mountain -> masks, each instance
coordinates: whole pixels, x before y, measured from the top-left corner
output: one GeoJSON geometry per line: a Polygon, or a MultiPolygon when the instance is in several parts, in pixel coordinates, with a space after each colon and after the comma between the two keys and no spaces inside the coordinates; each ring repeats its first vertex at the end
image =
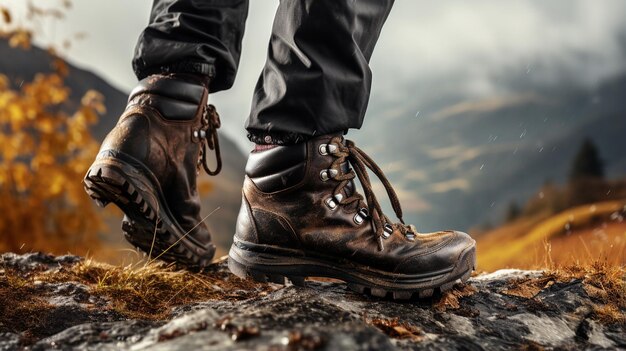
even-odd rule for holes
{"type": "MultiPolygon", "coordinates": [[[[217,211],[207,219],[207,223],[212,231],[214,239],[220,248],[228,248],[233,236],[236,217],[238,212],[241,199],[241,185],[243,181],[243,171],[246,161],[245,157],[233,142],[221,132],[220,141],[223,164],[223,171],[216,177],[201,176],[212,183],[212,191],[203,196],[203,214],[207,215],[214,210],[219,207],[217,211]]],[[[66,84],[71,91],[68,109],[78,105],[82,96],[90,89],[100,92],[105,98],[106,112],[92,129],[92,133],[97,140],[102,140],[115,124],[125,107],[127,99],[127,93],[120,91],[95,74],[68,63],[69,74],[66,79],[66,84]]],[[[18,85],[23,81],[30,81],[36,73],[52,72],[52,58],[46,51],[34,46],[29,50],[16,49],[9,46],[6,40],[0,40],[0,74],[6,75],[14,84],[18,85]]],[[[116,240],[119,236],[119,225],[117,219],[110,225],[112,233],[108,233],[107,239],[116,240]]]]}
{"type": "Polygon", "coordinates": [[[466,230],[481,224],[500,222],[510,202],[524,203],[547,181],[564,184],[572,160],[584,138],[589,137],[596,143],[606,164],[608,177],[617,178],[626,174],[626,73],[598,83],[594,88],[575,88],[565,84],[550,88],[539,88],[528,85],[488,99],[474,100],[462,95],[443,94],[436,100],[420,102],[409,96],[414,89],[402,89],[394,101],[406,101],[397,106],[373,105],[369,114],[379,118],[368,117],[364,127],[354,138],[377,160],[385,160],[380,164],[398,191],[405,210],[405,218],[416,224],[420,230],[451,228],[466,230]]]}

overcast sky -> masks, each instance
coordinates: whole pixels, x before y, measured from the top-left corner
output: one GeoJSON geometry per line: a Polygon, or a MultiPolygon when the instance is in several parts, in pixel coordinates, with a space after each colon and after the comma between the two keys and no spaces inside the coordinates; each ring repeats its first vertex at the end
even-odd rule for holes
{"type": "MultiPolygon", "coordinates": [[[[624,69],[624,47],[626,20],[626,1],[616,0],[593,1],[589,0],[527,0],[523,1],[475,0],[470,2],[461,0],[431,1],[397,0],[382,34],[372,60],[373,78],[372,104],[406,98],[408,94],[397,94],[399,89],[417,89],[412,93],[422,97],[441,92],[435,86],[453,87],[469,98],[481,98],[509,93],[500,78],[508,72],[528,74],[535,84],[574,84],[589,86],[624,69]]],[[[68,54],[70,60],[81,67],[94,71],[120,89],[129,91],[136,81],[129,65],[136,39],[147,21],[152,0],[75,0],[66,20],[54,26],[44,25],[47,41],[60,41],[79,32],[87,33],[87,38],[76,42],[68,54]]],[[[272,20],[278,1],[252,0],[250,7],[239,74],[233,89],[211,97],[222,113],[225,131],[245,146],[242,129],[255,83],[264,62],[272,20]]],[[[17,0],[0,0],[0,4],[18,7],[17,0]]],[[[40,4],[55,4],[61,0],[43,0],[40,4]]]]}

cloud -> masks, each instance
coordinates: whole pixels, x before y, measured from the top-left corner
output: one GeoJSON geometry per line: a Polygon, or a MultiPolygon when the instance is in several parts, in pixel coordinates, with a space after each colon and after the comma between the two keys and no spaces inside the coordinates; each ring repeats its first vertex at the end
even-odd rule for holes
{"type": "Polygon", "coordinates": [[[506,78],[518,79],[522,76],[533,84],[559,84],[564,80],[580,85],[589,86],[624,69],[624,43],[626,2],[618,0],[595,2],[583,0],[513,1],[476,0],[470,3],[462,1],[431,2],[429,1],[397,1],[384,30],[373,58],[373,69],[379,94],[394,86],[417,86],[421,96],[432,90],[438,91],[442,87],[463,92],[472,96],[485,96],[502,92],[510,83],[506,78]]]}
{"type": "Polygon", "coordinates": [[[453,179],[441,182],[436,183],[429,185],[427,189],[429,193],[444,193],[453,190],[460,190],[464,191],[470,189],[470,184],[468,180],[464,178],[456,178],[458,179],[453,179]]]}
{"type": "Polygon", "coordinates": [[[468,162],[476,160],[480,157],[486,156],[490,154],[498,154],[504,151],[508,151],[513,150],[518,147],[515,143],[505,143],[501,144],[491,144],[480,146],[469,147],[465,146],[454,146],[427,150],[427,154],[431,159],[438,160],[437,167],[440,171],[457,171],[468,162]]]}
{"type": "Polygon", "coordinates": [[[528,104],[528,103],[541,105],[554,104],[555,102],[544,98],[532,93],[526,93],[507,96],[497,96],[485,99],[479,100],[466,101],[446,107],[434,113],[432,117],[434,119],[444,119],[449,117],[463,115],[473,113],[480,113],[496,111],[505,108],[528,104]]]}

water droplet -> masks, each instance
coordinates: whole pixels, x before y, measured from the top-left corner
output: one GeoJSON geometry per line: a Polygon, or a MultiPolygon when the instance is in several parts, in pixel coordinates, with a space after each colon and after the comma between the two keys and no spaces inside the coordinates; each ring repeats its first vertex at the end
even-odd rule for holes
{"type": "Polygon", "coordinates": [[[522,133],[521,133],[519,138],[522,139],[524,138],[527,132],[527,131],[525,128],[522,133]]]}

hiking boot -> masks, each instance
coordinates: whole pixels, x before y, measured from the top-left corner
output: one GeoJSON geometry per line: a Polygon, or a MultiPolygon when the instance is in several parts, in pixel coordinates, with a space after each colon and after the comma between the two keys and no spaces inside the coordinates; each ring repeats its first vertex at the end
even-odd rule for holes
{"type": "Polygon", "coordinates": [[[103,207],[112,202],[125,213],[122,228],[127,240],[153,258],[180,263],[191,268],[203,268],[210,263],[215,251],[208,228],[200,216],[200,198],[197,190],[196,179],[202,165],[210,175],[218,174],[221,165],[216,129],[220,126],[219,117],[212,105],[207,105],[208,93],[206,85],[189,77],[155,75],[142,80],[130,95],[128,106],[111,132],[107,135],[95,160],[84,178],[84,184],[87,194],[103,207]],[[206,157],[207,147],[216,151],[217,168],[211,171],[207,166],[206,157]]]}
{"type": "Polygon", "coordinates": [[[378,166],[351,141],[345,140],[339,135],[320,136],[301,144],[258,149],[250,154],[246,168],[242,204],[237,223],[234,241],[229,253],[229,269],[239,277],[251,277],[256,280],[283,283],[288,279],[295,285],[303,285],[306,277],[329,277],[345,281],[352,290],[380,297],[388,296],[396,299],[409,299],[413,297],[429,297],[435,292],[450,289],[457,281],[466,282],[475,266],[475,241],[466,234],[458,231],[446,231],[424,234],[417,232],[414,226],[403,224],[401,207],[396,194],[378,166]],[[400,223],[394,223],[382,213],[380,205],[371,187],[367,167],[382,180],[400,223]],[[355,178],[359,179],[366,197],[357,192],[354,183],[355,178]]]}

